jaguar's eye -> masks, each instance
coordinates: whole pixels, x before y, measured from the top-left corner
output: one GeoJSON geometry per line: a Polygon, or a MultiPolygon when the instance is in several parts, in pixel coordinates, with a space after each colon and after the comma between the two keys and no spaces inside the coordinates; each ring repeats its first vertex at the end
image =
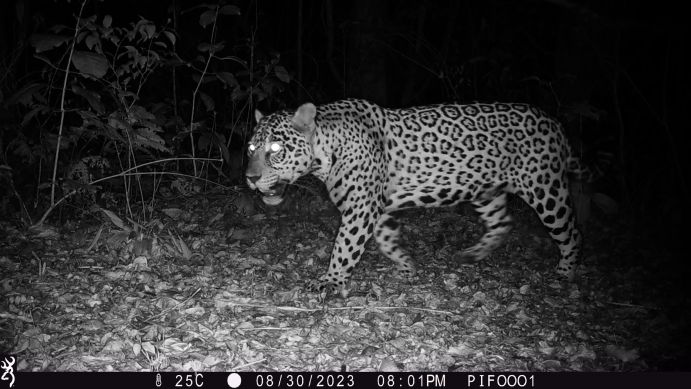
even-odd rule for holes
{"type": "Polygon", "coordinates": [[[274,153],[275,153],[281,150],[281,145],[277,143],[272,143],[270,146],[270,151],[274,153]]]}
{"type": "Polygon", "coordinates": [[[248,148],[250,152],[254,152],[257,149],[255,145],[251,144],[248,147],[248,148]]]}

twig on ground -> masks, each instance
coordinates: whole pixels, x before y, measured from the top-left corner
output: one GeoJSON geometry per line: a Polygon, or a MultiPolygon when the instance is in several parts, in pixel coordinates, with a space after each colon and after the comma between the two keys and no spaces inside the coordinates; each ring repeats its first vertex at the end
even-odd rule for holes
{"type": "Polygon", "coordinates": [[[413,307],[383,306],[360,306],[338,307],[312,308],[303,308],[287,306],[272,306],[256,304],[237,303],[225,300],[220,300],[229,305],[236,306],[257,308],[272,309],[283,311],[312,312],[326,311],[349,310],[379,309],[384,310],[402,309],[427,312],[430,313],[448,315],[450,316],[459,314],[452,312],[425,308],[413,307]]]}
{"type": "Polygon", "coordinates": [[[246,367],[266,361],[266,358],[262,358],[262,359],[252,362],[240,365],[238,365],[231,369],[231,371],[238,370],[238,369],[246,367]]]}
{"type": "Polygon", "coordinates": [[[188,298],[172,307],[165,309],[159,313],[148,318],[144,320],[144,321],[148,322],[169,312],[176,309],[181,306],[188,302],[191,299],[202,289],[200,288],[199,288],[193,292],[188,298]]]}

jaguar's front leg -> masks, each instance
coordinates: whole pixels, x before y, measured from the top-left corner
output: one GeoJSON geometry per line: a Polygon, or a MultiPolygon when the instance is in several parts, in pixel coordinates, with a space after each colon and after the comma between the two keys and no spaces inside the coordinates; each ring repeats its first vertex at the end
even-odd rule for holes
{"type": "Polygon", "coordinates": [[[369,212],[343,212],[347,216],[342,216],[341,224],[335,241],[330,260],[328,271],[324,275],[319,278],[318,282],[311,283],[311,288],[321,292],[326,291],[332,293],[342,290],[346,285],[356,264],[358,263],[364,251],[365,244],[372,235],[374,227],[373,215],[369,212]]]}
{"type": "Polygon", "coordinates": [[[398,275],[404,278],[412,278],[415,274],[415,270],[411,257],[400,247],[400,225],[394,216],[389,213],[383,213],[376,224],[374,236],[379,246],[380,251],[389,259],[395,263],[398,275]]]}

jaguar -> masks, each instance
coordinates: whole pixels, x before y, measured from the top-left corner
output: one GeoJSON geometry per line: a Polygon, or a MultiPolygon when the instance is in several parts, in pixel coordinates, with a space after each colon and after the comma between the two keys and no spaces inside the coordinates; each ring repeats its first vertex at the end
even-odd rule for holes
{"type": "Polygon", "coordinates": [[[341,222],[331,254],[327,272],[312,284],[318,291],[336,291],[344,289],[369,240],[373,236],[384,256],[393,261],[400,276],[411,277],[416,273],[410,255],[400,247],[400,225],[395,216],[395,211],[418,207],[453,206],[462,202],[470,202],[484,223],[485,231],[478,243],[453,256],[460,261],[481,260],[500,244],[513,224],[507,209],[507,194],[514,194],[532,207],[560,250],[561,257],[556,268],[558,277],[573,281],[581,247],[581,240],[569,194],[569,174],[585,171],[578,158],[573,155],[560,123],[536,107],[519,103],[503,103],[441,104],[399,109],[384,108],[365,100],[349,99],[317,106],[307,102],[294,111],[282,111],[267,115],[255,110],[256,129],[248,144],[249,163],[246,172],[248,186],[261,192],[263,201],[271,205],[281,204],[287,185],[310,173],[325,183],[330,198],[341,213],[341,222]]]}

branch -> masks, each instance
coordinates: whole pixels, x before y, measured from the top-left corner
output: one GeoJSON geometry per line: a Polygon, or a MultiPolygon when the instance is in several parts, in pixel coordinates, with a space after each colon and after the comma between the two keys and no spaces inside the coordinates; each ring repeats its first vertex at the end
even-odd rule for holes
{"type": "Polygon", "coordinates": [[[80,29],[80,22],[84,7],[88,0],[83,0],[80,9],[77,19],[75,30],[66,66],[61,98],[60,108],[61,114],[60,119],[59,130],[55,154],[54,164],[51,185],[51,209],[55,204],[55,192],[57,171],[59,158],[62,135],[64,126],[65,112],[66,112],[64,107],[68,77],[69,77],[69,70],[76,43],[77,36],[80,29]]]}

